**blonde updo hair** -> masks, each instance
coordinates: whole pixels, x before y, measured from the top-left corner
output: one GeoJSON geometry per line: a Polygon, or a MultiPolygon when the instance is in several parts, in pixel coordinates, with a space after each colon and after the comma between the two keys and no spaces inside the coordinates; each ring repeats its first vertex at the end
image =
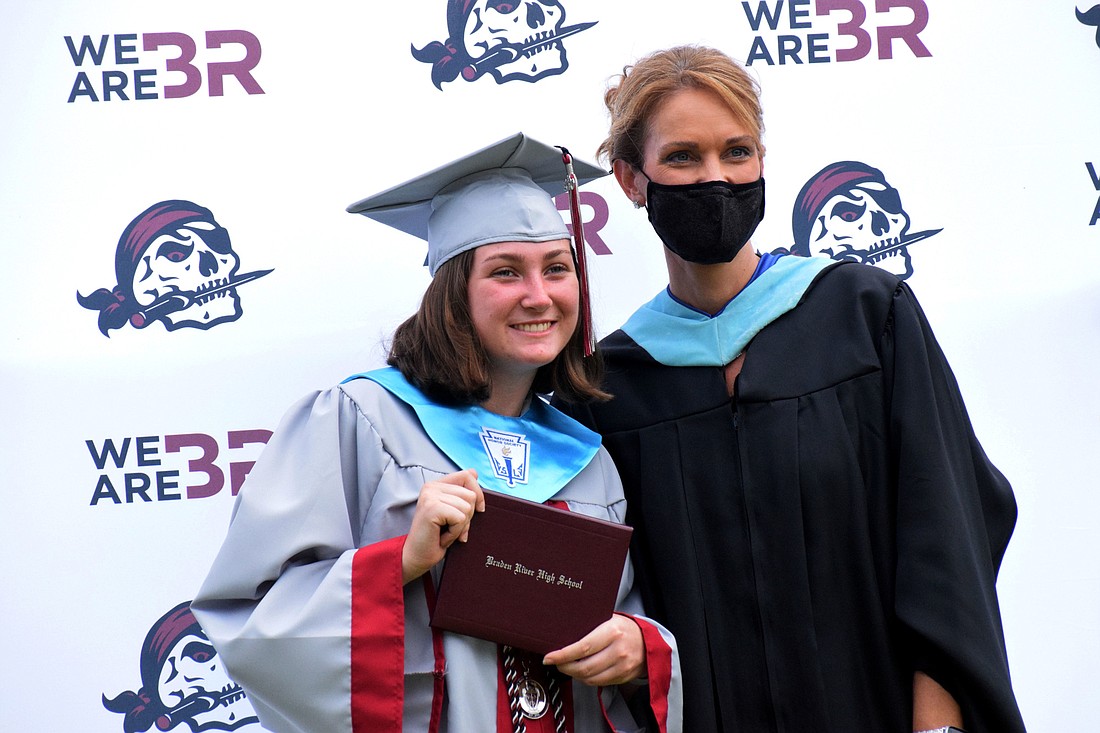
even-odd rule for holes
{"type": "Polygon", "coordinates": [[[610,117],[609,134],[597,150],[599,158],[611,162],[622,160],[639,170],[642,166],[650,119],[665,98],[684,88],[708,90],[719,96],[728,106],[738,120],[748,128],[757,144],[761,157],[765,154],[762,140],[763,124],[759,87],[742,66],[721,51],[707,47],[688,45],[654,52],[625,67],[622,74],[612,81],[604,98],[610,117]]]}

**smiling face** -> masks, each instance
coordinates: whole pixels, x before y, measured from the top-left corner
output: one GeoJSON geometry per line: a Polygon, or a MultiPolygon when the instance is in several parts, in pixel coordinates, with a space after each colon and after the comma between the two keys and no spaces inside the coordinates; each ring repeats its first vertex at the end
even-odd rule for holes
{"type": "Polygon", "coordinates": [[[737,184],[756,181],[763,174],[763,164],[758,143],[750,130],[718,95],[708,90],[686,87],[672,94],[663,100],[649,119],[643,155],[642,171],[621,160],[614,161],[614,171],[625,193],[635,202],[644,205],[649,174],[655,182],[668,185],[721,181],[737,184]]]}
{"type": "Polygon", "coordinates": [[[494,387],[526,381],[529,388],[538,368],[552,362],[566,345],[578,325],[579,286],[568,239],[542,243],[505,242],[480,246],[475,251],[467,289],[471,320],[487,356],[494,387]]]}

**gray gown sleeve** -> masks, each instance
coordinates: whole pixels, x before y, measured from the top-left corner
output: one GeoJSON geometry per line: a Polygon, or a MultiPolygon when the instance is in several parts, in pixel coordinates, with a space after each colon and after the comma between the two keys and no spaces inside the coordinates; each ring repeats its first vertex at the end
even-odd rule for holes
{"type": "Polygon", "coordinates": [[[350,648],[352,558],[361,541],[363,518],[376,488],[391,461],[376,432],[339,388],[307,396],[289,410],[239,494],[226,539],[191,608],[222,658],[232,678],[244,686],[264,726],[275,731],[351,731],[350,648]]]}

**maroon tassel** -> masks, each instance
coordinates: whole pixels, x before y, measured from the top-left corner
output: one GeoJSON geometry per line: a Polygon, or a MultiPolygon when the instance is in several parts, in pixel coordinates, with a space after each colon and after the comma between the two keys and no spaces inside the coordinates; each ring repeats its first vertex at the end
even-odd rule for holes
{"type": "Polygon", "coordinates": [[[580,209],[578,183],[573,168],[571,155],[566,148],[558,146],[562,153],[567,175],[566,186],[569,198],[574,246],[574,254],[580,287],[580,315],[585,357],[591,356],[595,350],[595,339],[591,309],[585,244],[580,209]]]}

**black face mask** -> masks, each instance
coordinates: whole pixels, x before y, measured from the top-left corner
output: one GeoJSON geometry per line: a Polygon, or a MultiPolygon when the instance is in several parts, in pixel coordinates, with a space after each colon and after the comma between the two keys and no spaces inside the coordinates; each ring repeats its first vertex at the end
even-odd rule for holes
{"type": "Polygon", "coordinates": [[[649,221],[667,248],[686,261],[701,264],[729,263],[750,239],[764,215],[764,181],[762,177],[756,181],[743,184],[734,184],[718,181],[681,185],[664,185],[648,180],[646,205],[649,221]]]}

